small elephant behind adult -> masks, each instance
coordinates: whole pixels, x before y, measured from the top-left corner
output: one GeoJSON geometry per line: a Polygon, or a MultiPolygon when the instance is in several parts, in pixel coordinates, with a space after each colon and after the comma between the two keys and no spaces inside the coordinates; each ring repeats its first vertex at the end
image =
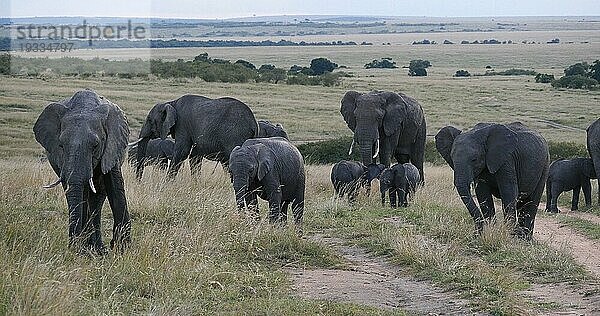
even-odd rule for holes
{"type": "Polygon", "coordinates": [[[573,190],[571,208],[572,212],[578,209],[579,197],[580,191],[583,190],[585,201],[587,207],[591,206],[592,199],[591,196],[591,186],[590,179],[596,179],[597,175],[594,169],[594,165],[591,158],[577,158],[573,159],[565,159],[552,162],[549,169],[549,175],[546,184],[547,198],[546,211],[556,213],[560,212],[557,206],[558,198],[562,192],[573,190]]]}
{"type": "Polygon", "coordinates": [[[159,169],[164,170],[168,169],[169,161],[173,159],[173,154],[175,141],[170,138],[164,139],[157,138],[149,141],[144,155],[137,156],[138,147],[137,145],[129,146],[128,153],[128,162],[135,168],[141,163],[143,166],[156,165],[159,169]],[[138,159],[144,159],[139,163],[138,159]]]}
{"type": "Polygon", "coordinates": [[[289,140],[288,134],[280,123],[272,123],[266,120],[258,120],[259,129],[258,136],[260,138],[277,137],[281,137],[289,140]]]}
{"type": "Polygon", "coordinates": [[[386,192],[388,192],[390,201],[390,206],[395,207],[400,206],[407,207],[409,199],[413,197],[416,191],[420,179],[419,170],[413,165],[409,163],[402,164],[396,164],[384,170],[379,177],[382,206],[385,206],[386,192]]]}
{"type": "Polygon", "coordinates": [[[343,160],[333,165],[331,173],[331,180],[337,196],[342,198],[345,194],[348,198],[349,205],[353,205],[360,190],[360,188],[369,188],[372,180],[378,177],[385,167],[383,164],[373,164],[366,166],[360,162],[343,160]]]}
{"type": "Polygon", "coordinates": [[[284,138],[278,137],[260,138],[246,140],[241,146],[234,147],[229,158],[229,169],[238,207],[240,209],[248,208],[258,213],[258,197],[269,202],[269,216],[270,223],[287,224],[288,207],[291,202],[296,227],[301,228],[304,209],[305,179],[304,160],[297,148],[284,138]]]}

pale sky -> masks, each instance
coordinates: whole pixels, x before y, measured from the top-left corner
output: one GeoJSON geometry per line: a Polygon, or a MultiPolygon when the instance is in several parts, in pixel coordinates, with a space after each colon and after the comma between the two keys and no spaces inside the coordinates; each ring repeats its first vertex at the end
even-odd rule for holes
{"type": "Polygon", "coordinates": [[[413,0],[409,1],[377,0],[253,0],[249,1],[235,0],[202,1],[186,0],[65,0],[58,1],[38,0],[0,0],[0,15],[18,17],[45,16],[149,17],[212,18],[223,18],[274,15],[368,15],[391,16],[432,16],[436,17],[511,16],[600,16],[600,0],[595,0],[443,0],[413,0]]]}

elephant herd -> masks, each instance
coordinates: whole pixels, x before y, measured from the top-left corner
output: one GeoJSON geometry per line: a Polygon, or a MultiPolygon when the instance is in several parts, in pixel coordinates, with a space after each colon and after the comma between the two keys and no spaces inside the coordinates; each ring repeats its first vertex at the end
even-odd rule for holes
{"type": "MultiPolygon", "coordinates": [[[[99,254],[105,254],[100,227],[102,205],[108,199],[114,220],[111,248],[122,252],[131,241],[131,221],[127,206],[124,181],[121,169],[127,149],[138,180],[142,180],[144,167],[151,163],[166,171],[168,180],[174,178],[185,160],[189,158],[192,174],[199,173],[204,158],[220,162],[229,173],[238,208],[247,210],[258,219],[258,197],[269,202],[269,222],[285,225],[290,204],[296,228],[301,232],[305,198],[305,174],[303,157],[291,142],[282,126],[268,121],[257,121],[250,107],[237,99],[227,97],[214,99],[196,95],[187,95],[175,100],[156,104],[149,112],[136,141],[128,144],[130,131],[125,115],[117,105],[88,89],[76,92],[71,98],[49,104],[41,113],[33,128],[36,140],[43,146],[51,166],[58,178],[45,189],[63,185],[69,212],[69,246],[99,254]]],[[[547,211],[557,211],[557,197],[562,191],[575,190],[572,208],[576,209],[580,188],[584,191],[586,205],[591,204],[590,180],[600,174],[600,119],[589,127],[587,145],[591,157],[557,161],[550,164],[548,145],[542,136],[519,122],[508,124],[480,123],[466,132],[451,126],[443,127],[435,137],[436,148],[454,172],[454,186],[474,221],[477,233],[496,216],[493,197],[500,198],[505,220],[514,227],[514,235],[531,240],[537,210],[545,187],[548,195],[547,211]],[[470,193],[472,184],[478,201],[478,206],[470,193]]],[[[416,100],[402,93],[376,91],[367,93],[349,91],[342,97],[340,112],[349,129],[354,133],[350,155],[356,147],[360,150],[361,161],[340,161],[332,167],[331,180],[337,196],[347,195],[350,203],[354,202],[360,188],[365,187],[369,192],[371,181],[379,179],[382,205],[388,193],[391,207],[407,206],[410,198],[425,180],[423,169],[426,135],[426,121],[422,107],[416,100]],[[398,163],[391,167],[392,155],[398,163]]]]}

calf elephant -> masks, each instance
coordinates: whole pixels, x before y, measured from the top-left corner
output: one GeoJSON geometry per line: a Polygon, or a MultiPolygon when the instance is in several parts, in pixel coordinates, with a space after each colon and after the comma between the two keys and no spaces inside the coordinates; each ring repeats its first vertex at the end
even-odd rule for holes
{"type": "Polygon", "coordinates": [[[340,197],[347,195],[349,204],[353,205],[361,187],[369,188],[372,181],[380,175],[385,166],[381,164],[373,164],[366,166],[359,162],[343,160],[333,165],[331,173],[331,180],[336,194],[340,197]]]}
{"type": "Polygon", "coordinates": [[[587,128],[587,148],[590,155],[593,161],[595,171],[598,176],[598,203],[600,206],[600,119],[598,119],[587,128]]]}
{"type": "Polygon", "coordinates": [[[390,206],[395,207],[399,206],[404,207],[408,206],[409,198],[413,197],[419,182],[420,182],[418,170],[415,166],[409,163],[397,164],[384,170],[379,177],[382,206],[385,206],[385,200],[386,192],[388,192],[390,201],[390,206]]]}
{"type": "Polygon", "coordinates": [[[101,235],[101,212],[104,201],[107,197],[114,217],[113,238],[110,243],[111,248],[123,249],[130,241],[130,217],[128,212],[123,179],[121,168],[127,144],[129,129],[125,116],[118,106],[91,90],[83,90],[74,94],[71,98],[58,102],[49,104],[38,117],[33,129],[36,140],[46,149],[48,160],[59,179],[45,188],[50,188],[62,184],[66,196],[69,212],[69,245],[73,247],[85,247],[98,254],[103,254],[105,250],[101,235]]]}
{"type": "Polygon", "coordinates": [[[165,170],[168,168],[169,161],[173,159],[173,154],[175,141],[171,138],[163,139],[157,138],[159,139],[153,139],[149,141],[144,155],[137,156],[138,146],[130,146],[128,153],[128,159],[130,164],[135,167],[142,163],[142,167],[149,165],[157,165],[160,169],[165,170]],[[137,161],[140,157],[144,161],[137,161]]]}
{"type": "Polygon", "coordinates": [[[597,178],[591,158],[576,158],[567,160],[558,160],[551,163],[549,170],[549,175],[546,184],[546,191],[547,199],[546,210],[550,212],[558,213],[557,199],[562,192],[573,190],[571,210],[576,211],[578,207],[580,190],[583,190],[586,206],[591,206],[591,186],[590,179],[595,179],[597,178]]]}
{"type": "MultiPolygon", "coordinates": [[[[251,109],[241,101],[229,97],[213,99],[195,95],[187,95],[175,100],[155,105],[149,113],[139,135],[138,144],[138,155],[143,155],[150,139],[157,138],[165,139],[171,134],[175,140],[173,159],[169,167],[168,174],[171,179],[175,177],[182,163],[192,152],[193,164],[198,165],[193,170],[199,171],[203,157],[219,161],[226,167],[231,152],[235,146],[241,145],[245,140],[256,137],[258,133],[258,124],[251,109]]],[[[136,172],[138,179],[142,177],[143,165],[138,163],[136,172]]]]}
{"type": "Polygon", "coordinates": [[[508,124],[479,123],[471,130],[462,133],[456,128],[449,126],[442,128],[436,136],[436,147],[442,156],[454,170],[454,184],[463,202],[474,220],[477,232],[481,233],[484,223],[489,222],[495,215],[495,208],[492,196],[501,198],[505,219],[515,227],[515,235],[525,239],[531,239],[534,227],[535,218],[548,174],[549,158],[547,142],[541,135],[518,122],[508,124]],[[475,182],[475,191],[480,207],[477,207],[471,195],[470,186],[475,182]]]}
{"type": "Polygon", "coordinates": [[[354,91],[348,91],[342,99],[340,111],[347,125],[355,133],[350,150],[351,154],[355,144],[359,146],[361,155],[361,160],[364,165],[372,164],[378,155],[381,163],[388,167],[391,163],[391,156],[395,157],[398,163],[405,163],[410,162],[418,168],[420,176],[420,181],[424,182],[423,166],[426,135],[426,122],[422,107],[416,100],[402,93],[384,92],[379,91],[367,93],[361,93],[354,91]]]}
{"type": "Polygon", "coordinates": [[[239,208],[249,207],[258,212],[257,196],[269,202],[269,218],[271,223],[286,223],[288,207],[291,202],[296,225],[300,228],[304,210],[305,176],[303,159],[298,149],[285,139],[280,137],[260,138],[247,140],[243,145],[234,149],[231,154],[229,168],[237,203],[239,208]]]}
{"type": "Polygon", "coordinates": [[[286,139],[289,140],[288,135],[281,124],[277,123],[274,124],[269,121],[261,120],[258,121],[259,127],[259,132],[258,137],[260,138],[277,137],[281,137],[286,139]]]}

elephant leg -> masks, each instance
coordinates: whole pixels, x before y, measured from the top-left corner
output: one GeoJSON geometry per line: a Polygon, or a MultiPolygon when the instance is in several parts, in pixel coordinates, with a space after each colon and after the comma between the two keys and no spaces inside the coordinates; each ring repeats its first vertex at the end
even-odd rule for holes
{"type": "Polygon", "coordinates": [[[576,211],[578,210],[578,206],[581,188],[581,185],[577,185],[579,186],[574,187],[572,195],[572,199],[571,208],[572,211],[576,211]]]}
{"type": "Polygon", "coordinates": [[[185,140],[178,138],[175,143],[173,159],[169,168],[168,175],[169,178],[172,179],[176,176],[180,167],[184,160],[188,158],[190,151],[192,147],[192,142],[189,140],[185,140]]]}
{"type": "Polygon", "coordinates": [[[591,207],[592,203],[591,190],[591,183],[589,179],[586,179],[582,184],[582,188],[584,196],[585,202],[586,207],[591,207]]]}
{"type": "Polygon", "coordinates": [[[556,183],[555,183],[551,185],[550,197],[551,195],[550,202],[550,207],[549,211],[553,213],[559,213],[560,211],[558,208],[558,199],[559,197],[562,192],[562,188],[556,183]]]}
{"type": "Polygon", "coordinates": [[[110,243],[111,249],[116,249],[121,252],[128,246],[131,241],[131,223],[126,200],[123,176],[119,167],[114,167],[108,174],[104,175],[104,183],[106,190],[106,192],[113,215],[114,222],[113,227],[113,238],[110,243]]]}
{"type": "Polygon", "coordinates": [[[287,225],[287,220],[288,212],[290,201],[284,201],[283,203],[282,201],[281,210],[280,219],[282,224],[287,225]]]}
{"type": "Polygon", "coordinates": [[[281,190],[277,189],[272,191],[274,191],[274,192],[270,194],[269,203],[269,219],[270,223],[275,224],[281,223],[281,205],[282,195],[281,190]]]}
{"type": "Polygon", "coordinates": [[[386,191],[384,190],[379,191],[381,192],[381,202],[382,206],[385,206],[386,195],[386,191]]]}
{"type": "Polygon", "coordinates": [[[299,197],[298,197],[293,201],[292,206],[292,210],[294,218],[294,222],[299,233],[301,234],[302,232],[301,225],[302,227],[304,208],[304,197],[303,195],[299,197]]]}
{"type": "Polygon", "coordinates": [[[397,202],[399,207],[404,207],[408,206],[408,204],[406,198],[406,191],[402,189],[398,189],[397,191],[396,189],[397,198],[397,202]]]}
{"type": "Polygon", "coordinates": [[[495,216],[495,207],[492,193],[490,188],[487,184],[479,182],[475,187],[475,191],[480,207],[483,217],[484,221],[489,224],[495,216]]]}
{"type": "Polygon", "coordinates": [[[499,191],[502,202],[503,209],[505,221],[509,226],[515,227],[516,223],[517,215],[517,210],[516,206],[518,194],[518,187],[516,181],[516,177],[506,172],[499,171],[496,179],[497,179],[499,191]]]}
{"type": "Polygon", "coordinates": [[[517,202],[517,217],[518,227],[516,232],[518,237],[527,240],[531,240],[533,234],[535,218],[537,211],[538,205],[533,201],[529,199],[525,199],[527,200],[517,202]]]}
{"type": "Polygon", "coordinates": [[[396,208],[397,207],[396,200],[396,189],[390,189],[389,192],[390,205],[392,208],[396,208]]]}
{"type": "Polygon", "coordinates": [[[545,211],[547,212],[551,212],[552,193],[552,182],[548,179],[546,183],[546,204],[545,211]]]}

